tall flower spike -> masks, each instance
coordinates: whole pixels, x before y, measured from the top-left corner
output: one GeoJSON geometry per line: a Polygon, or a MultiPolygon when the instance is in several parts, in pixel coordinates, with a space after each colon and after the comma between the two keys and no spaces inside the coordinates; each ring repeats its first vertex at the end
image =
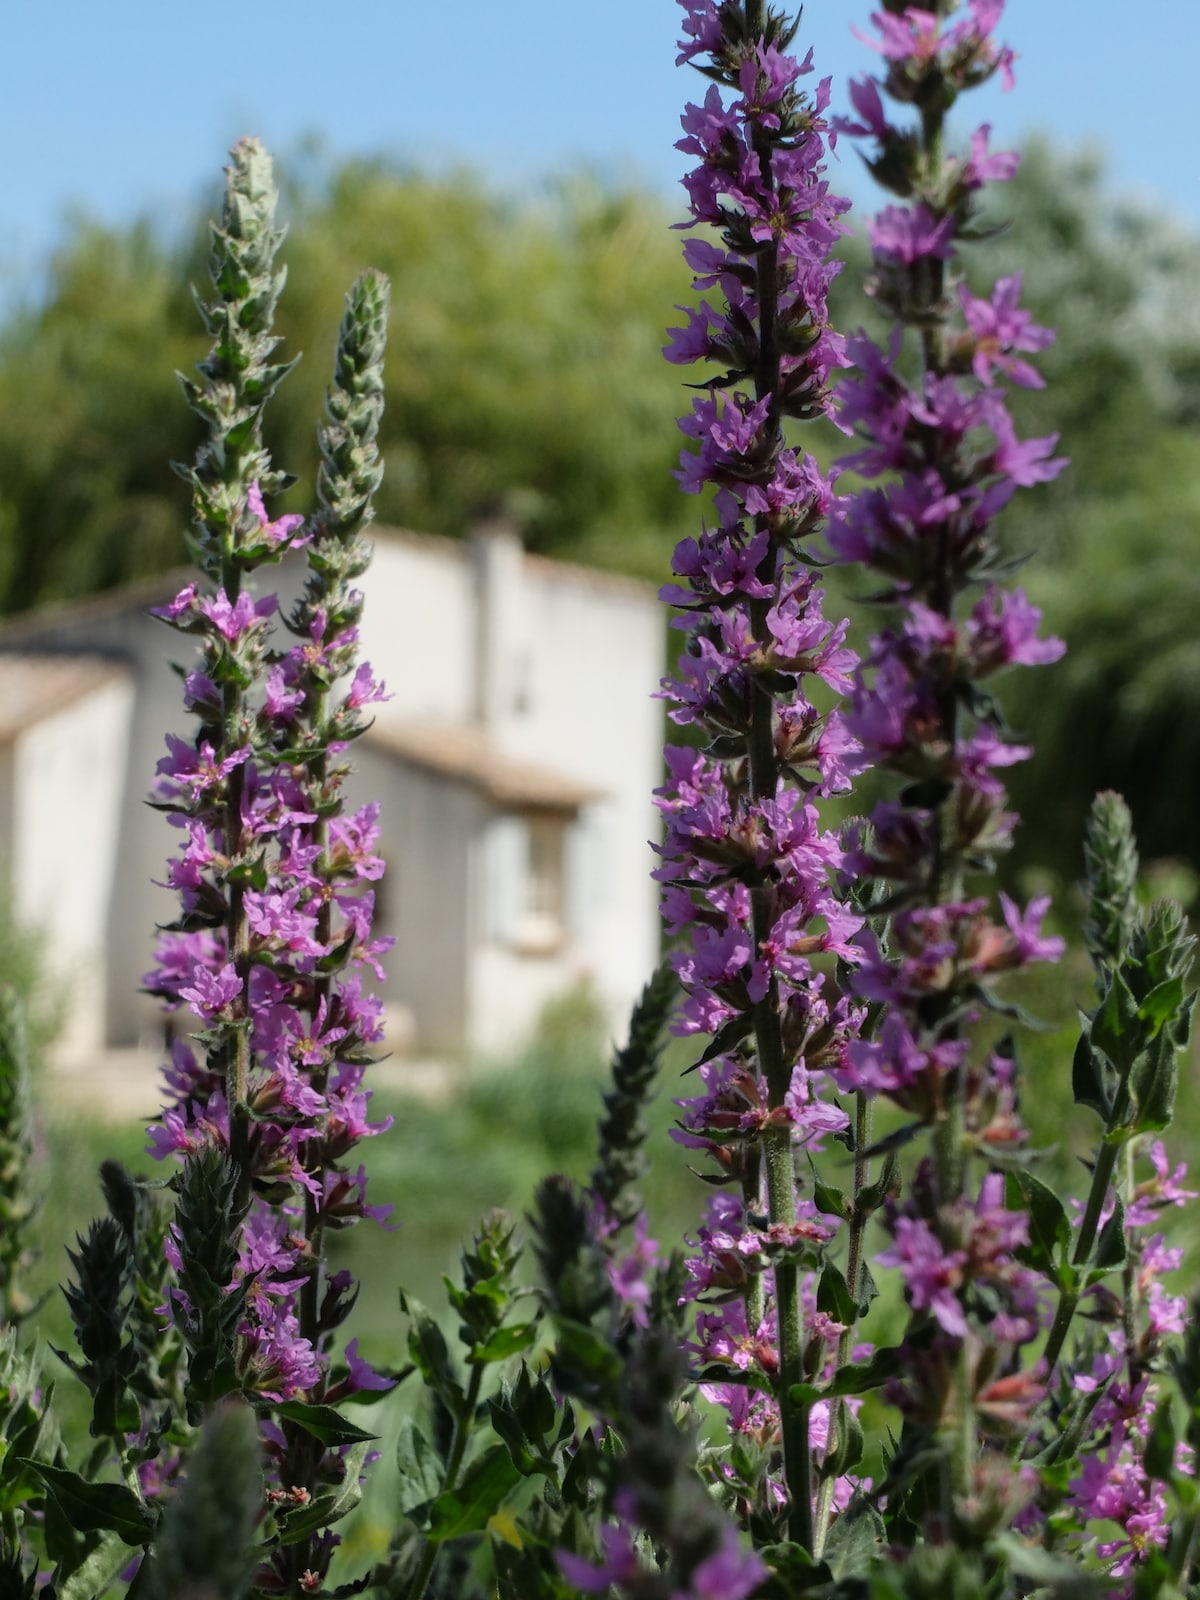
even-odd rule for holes
{"type": "MultiPolygon", "coordinates": [[[[932,1128],[932,1153],[903,1205],[888,1208],[895,1244],[879,1259],[901,1270],[916,1329],[910,1378],[895,1388],[908,1420],[944,1441],[948,1459],[938,1516],[954,1519],[974,1494],[978,1439],[1005,1433],[1015,1419],[989,1411],[984,1373],[1012,1370],[1039,1332],[1038,1281],[1025,1262],[1027,1216],[1005,1209],[1000,1171],[1017,1130],[1009,1054],[972,1051],[971,1027],[984,1007],[1001,1008],[992,983],[1011,969],[1058,957],[1063,942],[1040,933],[1046,900],[1022,910],[1002,895],[1000,917],[967,884],[1007,846],[1012,826],[999,773],[1031,752],[1011,741],[983,680],[1004,667],[1050,662],[1063,652],[1061,642],[1038,638],[1039,613],[1022,595],[998,587],[1003,558],[994,520],[1019,487],[1054,477],[1065,463],[1050,456],[1056,439],[1018,441],[1005,401],[1004,381],[1040,384],[1036,371],[1017,354],[1042,350],[1052,337],[1019,309],[1020,279],[1002,279],[987,299],[969,292],[959,261],[985,183],[1012,177],[1016,155],[988,153],[988,127],[976,131],[967,156],[947,156],[942,143],[945,114],[960,92],[999,72],[1011,83],[1011,53],[992,40],[1002,0],[973,0],[964,18],[951,24],[955,0],[929,10],[893,7],[873,15],[885,76],[856,84],[851,96],[860,119],[843,130],[875,141],[875,172],[907,205],[888,205],[869,227],[874,263],[868,290],[897,326],[885,348],[860,335],[848,347],[858,369],[838,387],[840,418],[860,443],[842,465],[880,483],[835,508],[829,538],[836,555],[874,569],[898,615],[875,639],[857,680],[849,726],[872,760],[904,780],[897,798],[881,802],[851,855],[851,870],[875,884],[886,935],[863,934],[854,991],[883,1010],[878,1034],[852,1043],[837,1076],[844,1088],[887,1096],[932,1128]],[[888,121],[881,92],[919,113],[919,128],[896,128],[888,121]],[[969,1165],[972,1151],[985,1169],[976,1191],[969,1165]]],[[[1029,1382],[1026,1408],[1039,1393],[1029,1382]]]]}
{"type": "Polygon", "coordinates": [[[236,597],[240,565],[263,558],[254,536],[260,529],[248,503],[252,485],[263,495],[276,494],[292,480],[272,469],[262,443],[262,411],[294,364],[270,361],[278,342],[273,333],[274,313],[287,276],[275,259],[285,233],[275,225],[277,195],[271,158],[257,139],[245,138],[232,149],[220,222],[212,224],[208,270],[216,295],[210,302],[195,292],[195,303],[214,346],[199,367],[200,381],[180,376],[189,405],[208,424],[209,436],[193,467],[178,469],[192,487],[196,529],[188,542],[197,565],[207,578],[236,597]]]}
{"type": "Polygon", "coordinates": [[[709,1359],[750,1367],[783,1442],[788,1530],[793,1540],[812,1546],[810,1416],[792,1397],[806,1359],[820,1367],[821,1330],[806,1325],[799,1264],[816,1265],[830,1227],[796,1186],[795,1156],[845,1124],[844,1114],[824,1099],[828,1067],[840,1061],[859,1018],[831,981],[833,958],[854,959],[857,926],[832,888],[843,855],[835,836],[821,830],[815,799],[845,789],[860,762],[840,712],[819,710],[805,686],[818,679],[822,698],[847,691],[856,659],[844,644],[845,625],[823,619],[821,590],[803,564],[802,541],[819,529],[834,493],[813,459],[785,443],[782,423],[828,413],[828,376],[845,361],[841,339],[827,324],[826,293],[838,266],[828,259],[847,203],[831,195],[823,175],[826,80],[809,99],[797,86],[813,67],[787,54],[797,27],[760,3],[714,5],[682,0],[688,18],[680,53],[713,80],[702,105],[687,106],[681,149],[699,160],[685,180],[693,222],[717,227],[721,243],[691,238],[684,250],[700,291],[720,290],[724,303],[705,301],[671,337],[669,360],[721,364],[679,427],[698,447],[683,453],[679,477],[685,491],[713,490],[717,525],[678,546],[664,598],[682,609],[689,637],[675,677],[663,687],[674,721],[695,727],[706,748],[667,748],[670,779],[658,796],[666,824],[660,870],[668,928],[684,937],[673,959],[686,993],[676,1031],[714,1035],[700,1061],[705,1094],[685,1104],[683,1141],[714,1156],[724,1181],[738,1184],[737,1229],[760,1240],[733,1253],[742,1264],[738,1304],[712,1262],[696,1264],[697,1294],[721,1304],[701,1317],[701,1344],[709,1359]]]}
{"type": "MultiPolygon", "coordinates": [[[[186,837],[168,878],[181,897],[181,915],[165,932],[148,986],[200,1026],[195,1040],[178,1039],[167,1075],[168,1107],[151,1140],[156,1154],[183,1156],[192,1175],[201,1159],[227,1159],[232,1188],[225,1202],[186,1206],[186,1178],[172,1246],[180,1286],[171,1298],[195,1368],[189,1397],[195,1411],[235,1388],[264,1410],[281,1403],[333,1405],[356,1391],[389,1387],[357,1357],[334,1365],[334,1340],[355,1302],[349,1274],[325,1275],[327,1233],[383,1211],[367,1203],[363,1168],[350,1160],[359,1140],[389,1125],[371,1123],[364,1073],[381,1034],[380,1004],[362,982],[388,943],[370,935],[375,886],[384,868],[376,850],[378,806],[345,812],[346,746],[367,727],[367,707],[384,693],[356,652],[362,593],[352,585],[367,567],[371,549],[360,537],[381,472],[377,449],[388,297],[386,279],[366,273],[349,294],[323,430],[318,516],[310,528],[295,514],[272,519],[265,496],[282,482],[261,447],[261,405],[287,369],[271,363],[270,311],[281,285],[267,158],[250,142],[235,150],[222,224],[214,233],[215,300],[204,313],[217,342],[191,394],[213,430],[194,469],[198,558],[216,594],[188,585],[159,614],[170,627],[200,637],[200,663],[185,678],[185,700],[200,722],[192,741],[169,737],[158,798],[186,837]],[[277,597],[254,598],[249,581],[259,567],[306,546],[309,581],[287,622],[295,642],[276,646],[277,597]],[[195,1227],[216,1231],[233,1265],[227,1275],[189,1291],[186,1279],[195,1252],[183,1235],[195,1227]]],[[[266,1462],[287,1493],[274,1503],[277,1524],[352,1468],[344,1447],[330,1448],[290,1415],[264,1437],[266,1462]]],[[[274,1549],[272,1583],[293,1592],[305,1574],[324,1577],[336,1539],[312,1518],[274,1549]]]]}

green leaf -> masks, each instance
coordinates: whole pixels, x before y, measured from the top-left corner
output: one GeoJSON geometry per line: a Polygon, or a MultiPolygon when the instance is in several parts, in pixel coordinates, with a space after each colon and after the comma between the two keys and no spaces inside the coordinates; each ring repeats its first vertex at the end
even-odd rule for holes
{"type": "Polygon", "coordinates": [[[1123,1265],[1127,1254],[1127,1244],[1124,1203],[1118,1194],[1114,1209],[1098,1236],[1090,1265],[1100,1269],[1108,1270],[1123,1265]]]}
{"type": "Polygon", "coordinates": [[[428,1533],[430,1539],[438,1543],[482,1530],[511,1490],[521,1479],[505,1445],[497,1445],[492,1447],[471,1466],[458,1486],[439,1495],[431,1508],[428,1533]]]}
{"type": "Polygon", "coordinates": [[[1010,1210],[1026,1209],[1029,1217],[1029,1241],[1021,1255],[1032,1265],[1056,1282],[1061,1262],[1066,1259],[1071,1237],[1071,1226],[1065,1210],[1057,1195],[1042,1181],[1026,1170],[1014,1169],[1005,1174],[1006,1204],[1010,1210]]]}
{"type": "Polygon", "coordinates": [[[335,1407],[294,1401],[278,1404],[272,1408],[275,1414],[295,1424],[327,1446],[337,1446],[375,1440],[378,1436],[368,1433],[345,1419],[335,1407]]]}
{"type": "Polygon", "coordinates": [[[1111,972],[1107,991],[1091,1022],[1090,1035],[1092,1046],[1103,1053],[1123,1077],[1128,1072],[1136,1049],[1138,1012],[1137,1002],[1127,982],[1120,971],[1111,972]]]}
{"type": "Polygon", "coordinates": [[[1048,1551],[1014,1533],[1006,1531],[993,1536],[989,1548],[1003,1557],[1013,1573],[1045,1593],[1052,1593],[1058,1588],[1063,1594],[1088,1593],[1082,1586],[1083,1578],[1077,1556],[1048,1551]]]}
{"type": "Polygon", "coordinates": [[[89,1481],[71,1470],[34,1461],[22,1461],[21,1465],[31,1468],[40,1476],[63,1513],[78,1532],[114,1532],[128,1545],[139,1546],[147,1544],[153,1536],[159,1519],[131,1489],[122,1484],[89,1481]]]}
{"type": "Polygon", "coordinates": [[[847,1404],[830,1413],[837,1416],[837,1440],[832,1449],[828,1449],[816,1469],[820,1479],[840,1476],[854,1469],[861,1460],[864,1451],[865,1439],[863,1427],[855,1413],[847,1404]]]}
{"type": "Polygon", "coordinates": [[[884,1524],[879,1514],[862,1501],[849,1505],[830,1527],[822,1555],[830,1567],[835,1580],[866,1579],[883,1546],[885,1535],[884,1524]]]}
{"type": "Polygon", "coordinates": [[[836,1216],[848,1222],[851,1217],[850,1203],[844,1191],[832,1186],[815,1182],[813,1192],[814,1203],[821,1214],[836,1216]]]}
{"type": "Polygon", "coordinates": [[[496,1330],[486,1342],[477,1346],[471,1351],[470,1358],[473,1362],[493,1362],[506,1359],[530,1347],[537,1337],[537,1324],[535,1319],[524,1323],[504,1326],[496,1330]]]}
{"type": "Polygon", "coordinates": [[[1169,1126],[1173,1118],[1178,1081],[1178,1057],[1169,1033],[1164,1031],[1159,1033],[1135,1061],[1130,1076],[1130,1089],[1134,1110],[1130,1125],[1136,1133],[1159,1132],[1169,1126]]]}
{"type": "Polygon", "coordinates": [[[1159,984],[1148,992],[1138,1008],[1138,1016],[1141,1021],[1150,1023],[1154,1033],[1158,1032],[1164,1023],[1179,1010],[1183,1002],[1185,993],[1183,976],[1174,976],[1159,984]]]}
{"type": "MultiPolygon", "coordinates": [[[[854,1396],[882,1386],[901,1369],[901,1353],[898,1347],[884,1347],[875,1351],[867,1362],[848,1364],[840,1368],[827,1386],[813,1390],[813,1399],[843,1396],[854,1396]]],[[[798,1391],[811,1389],[807,1384],[793,1387],[792,1394],[801,1403],[805,1403],[798,1395],[798,1391]]]]}
{"type": "Polygon", "coordinates": [[[58,1582],[54,1590],[57,1600],[94,1600],[105,1593],[112,1582],[130,1561],[128,1544],[116,1532],[105,1535],[68,1577],[58,1582]]]}
{"type": "Polygon", "coordinates": [[[396,1455],[399,1477],[396,1506],[402,1514],[409,1515],[433,1501],[441,1490],[445,1466],[435,1449],[410,1415],[401,1419],[396,1455]]]}
{"type": "Polygon", "coordinates": [[[828,1261],[822,1271],[817,1290],[817,1308],[844,1326],[850,1326],[857,1320],[858,1307],[841,1271],[832,1261],[828,1261]]]}
{"type": "Polygon", "coordinates": [[[1092,1108],[1106,1123],[1111,1110],[1111,1099],[1105,1083],[1104,1063],[1091,1048],[1085,1018],[1085,1030],[1080,1036],[1074,1055],[1072,1071],[1072,1088],[1075,1103],[1092,1108]]]}
{"type": "Polygon", "coordinates": [[[554,1321],[557,1333],[558,1354],[564,1365],[574,1371],[582,1371],[592,1380],[598,1382],[613,1382],[621,1375],[621,1361],[616,1351],[609,1342],[587,1325],[564,1317],[556,1317],[554,1321]]]}
{"type": "Polygon", "coordinates": [[[355,1509],[362,1497],[362,1488],[359,1480],[370,1441],[363,1440],[350,1448],[343,1460],[343,1478],[338,1488],[316,1496],[308,1505],[299,1508],[280,1519],[279,1540],[281,1544],[294,1544],[312,1533],[322,1531],[355,1509]]]}
{"type": "Polygon", "coordinates": [[[401,1308],[412,1320],[407,1339],[409,1352],[427,1388],[432,1389],[447,1401],[456,1416],[463,1402],[463,1391],[454,1374],[449,1350],[444,1336],[436,1321],[421,1302],[401,1290],[400,1298],[401,1308]]]}
{"type": "Polygon", "coordinates": [[[1176,1433],[1173,1416],[1171,1395],[1166,1395],[1156,1408],[1143,1453],[1143,1465],[1148,1475],[1165,1483],[1170,1483],[1175,1475],[1176,1433]]]}

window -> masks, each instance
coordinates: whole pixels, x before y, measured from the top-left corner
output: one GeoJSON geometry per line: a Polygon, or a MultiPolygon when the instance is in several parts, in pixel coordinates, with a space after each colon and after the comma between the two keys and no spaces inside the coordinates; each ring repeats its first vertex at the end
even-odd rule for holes
{"type": "Polygon", "coordinates": [[[551,951],[561,944],[564,934],[564,823],[559,817],[535,816],[525,819],[525,868],[523,876],[522,903],[514,941],[520,948],[551,951]]]}
{"type": "Polygon", "coordinates": [[[566,937],[566,838],[569,819],[565,813],[531,812],[496,814],[489,823],[484,838],[485,909],[488,937],[529,955],[551,955],[561,948],[566,937]]]}

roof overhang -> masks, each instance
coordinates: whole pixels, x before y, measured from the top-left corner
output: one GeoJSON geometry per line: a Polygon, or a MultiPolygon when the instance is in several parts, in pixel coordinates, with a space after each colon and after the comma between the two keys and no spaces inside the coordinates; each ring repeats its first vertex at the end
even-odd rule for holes
{"type": "Polygon", "coordinates": [[[377,720],[364,736],[370,746],[416,769],[473,787],[498,807],[514,810],[540,810],[574,814],[589,803],[604,797],[604,790],[548,767],[502,752],[482,727],[472,725],[399,723],[377,720]]]}

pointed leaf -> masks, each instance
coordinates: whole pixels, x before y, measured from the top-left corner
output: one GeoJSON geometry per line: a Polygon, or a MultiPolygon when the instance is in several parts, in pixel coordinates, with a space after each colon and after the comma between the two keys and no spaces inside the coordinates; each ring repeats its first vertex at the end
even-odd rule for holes
{"type": "Polygon", "coordinates": [[[826,1215],[833,1215],[849,1222],[851,1215],[850,1203],[844,1191],[835,1187],[815,1182],[813,1192],[813,1199],[818,1211],[826,1215]]]}
{"type": "Polygon", "coordinates": [[[504,1326],[496,1330],[485,1343],[477,1346],[471,1351],[470,1359],[475,1362],[492,1362],[506,1359],[530,1347],[537,1337],[537,1324],[535,1320],[524,1323],[504,1326]]]}
{"type": "Polygon", "coordinates": [[[57,1600],[93,1600],[106,1593],[110,1584],[130,1562],[129,1546],[116,1532],[105,1535],[68,1577],[57,1583],[54,1590],[57,1600]]]}
{"type": "Polygon", "coordinates": [[[1130,1126],[1138,1133],[1158,1132],[1168,1127],[1173,1119],[1178,1081],[1178,1057],[1168,1032],[1161,1032],[1136,1058],[1130,1076],[1130,1088],[1134,1111],[1130,1126]]]}
{"type": "Polygon", "coordinates": [[[852,1504],[837,1519],[830,1528],[822,1555],[831,1569],[835,1580],[866,1580],[885,1540],[884,1522],[875,1510],[864,1503],[852,1504]]]}
{"type": "Polygon", "coordinates": [[[1123,1265],[1127,1254],[1127,1241],[1124,1203],[1118,1194],[1114,1210],[1101,1230],[1095,1245],[1091,1265],[1097,1268],[1106,1270],[1123,1265]]]}
{"type": "Polygon", "coordinates": [[[401,1514],[408,1515],[433,1501],[441,1491],[445,1467],[436,1450],[410,1415],[401,1418],[396,1457],[399,1474],[397,1505],[401,1514]]]}
{"type": "Polygon", "coordinates": [[[1006,1203],[1010,1210],[1026,1209],[1029,1217],[1029,1240],[1022,1254],[1030,1264],[1056,1281],[1060,1264],[1066,1257],[1071,1237],[1071,1226],[1065,1210],[1057,1195],[1042,1181],[1026,1170],[1016,1169],[1008,1172],[1005,1179],[1006,1203]]]}
{"type": "Polygon", "coordinates": [[[844,1326],[850,1326],[857,1320],[858,1308],[842,1272],[833,1262],[829,1261],[825,1265],[818,1284],[817,1295],[817,1308],[844,1326]]]}
{"type": "Polygon", "coordinates": [[[33,1470],[39,1475],[64,1514],[78,1532],[114,1532],[128,1545],[140,1546],[150,1542],[159,1519],[132,1490],[122,1484],[89,1481],[70,1469],[24,1459],[20,1464],[33,1470]]]}
{"type": "Polygon", "coordinates": [[[321,1531],[342,1518],[355,1508],[363,1497],[360,1477],[370,1441],[364,1440],[349,1449],[343,1461],[343,1476],[339,1488],[318,1495],[306,1506],[299,1508],[282,1519],[278,1537],[281,1544],[294,1544],[312,1533],[321,1531]]]}
{"type": "Polygon", "coordinates": [[[328,1447],[374,1440],[378,1437],[359,1428],[345,1419],[335,1407],[293,1401],[279,1404],[272,1408],[275,1414],[294,1423],[328,1447]]]}
{"type": "Polygon", "coordinates": [[[1185,991],[1183,976],[1174,976],[1159,984],[1147,994],[1138,1009],[1138,1016],[1141,1021],[1150,1023],[1156,1034],[1164,1023],[1181,1008],[1185,991]]]}
{"type": "Polygon", "coordinates": [[[1091,1108],[1106,1122],[1111,1112],[1111,1099],[1105,1084],[1104,1064],[1092,1049],[1085,1024],[1085,1032],[1081,1034],[1074,1055],[1072,1071],[1072,1089],[1075,1103],[1091,1108]]]}
{"type": "Polygon", "coordinates": [[[409,1352],[427,1387],[442,1396],[456,1415],[463,1404],[463,1392],[454,1375],[450,1354],[445,1338],[436,1321],[421,1302],[401,1291],[401,1308],[412,1319],[407,1339],[409,1352]]]}
{"type": "Polygon", "coordinates": [[[1111,972],[1107,993],[1091,1021],[1090,1034],[1093,1047],[1103,1053],[1122,1076],[1129,1070],[1138,1035],[1138,1003],[1121,972],[1111,972]]]}
{"type": "Polygon", "coordinates": [[[428,1537],[437,1543],[482,1530],[521,1477],[513,1463],[506,1447],[496,1444],[473,1464],[457,1487],[438,1496],[430,1511],[428,1537]]]}

